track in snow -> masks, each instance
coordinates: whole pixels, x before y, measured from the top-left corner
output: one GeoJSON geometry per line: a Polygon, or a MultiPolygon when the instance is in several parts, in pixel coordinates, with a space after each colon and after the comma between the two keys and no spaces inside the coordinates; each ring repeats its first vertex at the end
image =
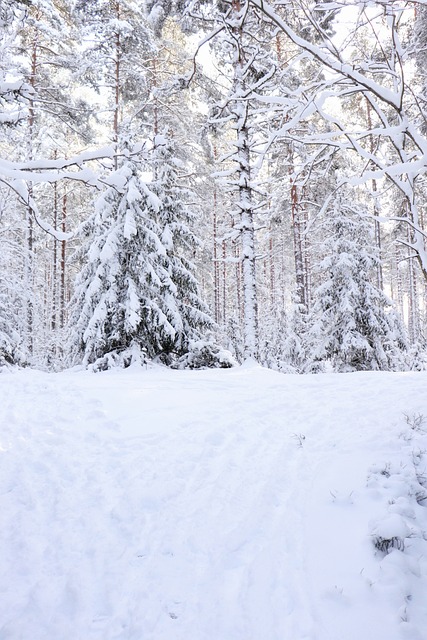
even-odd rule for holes
{"type": "Polygon", "coordinates": [[[373,596],[368,574],[374,572],[376,561],[368,535],[368,522],[378,507],[365,493],[368,465],[394,444],[392,436],[384,443],[385,428],[396,426],[407,401],[403,393],[396,395],[405,379],[378,375],[379,385],[372,389],[373,376],[282,376],[254,366],[231,371],[175,372],[160,370],[97,374],[68,373],[52,375],[30,372],[0,375],[2,418],[0,485],[3,519],[1,530],[0,640],[190,640],[397,640],[403,632],[390,602],[381,595],[373,596]]]}

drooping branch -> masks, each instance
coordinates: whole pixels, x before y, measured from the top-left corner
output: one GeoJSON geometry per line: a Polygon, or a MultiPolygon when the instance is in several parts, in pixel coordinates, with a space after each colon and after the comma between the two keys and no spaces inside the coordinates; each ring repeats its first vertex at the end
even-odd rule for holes
{"type": "Polygon", "coordinates": [[[14,162],[3,159],[0,160],[0,182],[4,184],[11,189],[28,209],[39,227],[59,241],[65,241],[73,238],[74,232],[64,233],[56,229],[48,222],[43,219],[27,183],[36,184],[55,183],[62,180],[71,180],[80,182],[90,187],[101,189],[107,185],[120,190],[122,185],[114,173],[108,177],[101,177],[96,171],[84,165],[90,162],[112,160],[117,157],[127,157],[138,156],[146,147],[146,142],[134,144],[131,150],[117,154],[115,148],[111,146],[83,152],[70,158],[32,160],[21,162],[14,162]]]}
{"type": "MultiPolygon", "coordinates": [[[[427,252],[419,218],[417,178],[427,171],[427,141],[421,129],[416,122],[407,99],[410,95],[405,78],[405,51],[399,36],[400,19],[403,9],[402,4],[377,2],[385,21],[380,25],[383,32],[382,41],[387,33],[391,54],[382,49],[386,62],[379,68],[376,60],[358,63],[345,56],[345,48],[332,47],[325,43],[320,25],[311,19],[311,24],[319,37],[319,43],[298,34],[271,4],[262,0],[247,0],[255,7],[295,45],[328,72],[328,81],[323,88],[317,87],[304,95],[303,108],[307,115],[318,113],[333,131],[324,136],[321,142],[343,149],[351,149],[366,163],[360,178],[360,182],[387,177],[401,192],[407,203],[407,222],[412,235],[409,241],[411,248],[416,252],[421,269],[427,279],[427,252]],[[331,98],[340,100],[353,96],[365,96],[377,121],[373,127],[354,129],[343,123],[330,108],[331,98]],[[382,143],[372,145],[373,136],[382,143]],[[383,141],[387,144],[385,153],[383,141]]],[[[318,8],[340,9],[339,3],[318,4],[318,8]]],[[[283,137],[290,128],[287,122],[280,132],[275,132],[272,137],[283,137]]],[[[373,33],[377,36],[379,27],[375,27],[371,18],[367,16],[367,21],[373,33]]],[[[312,144],[319,144],[319,137],[314,134],[312,144]]],[[[418,115],[419,122],[424,122],[424,115],[421,111],[418,115]]],[[[412,107],[418,104],[412,100],[412,107]]],[[[362,13],[367,9],[363,5],[362,13]]]]}

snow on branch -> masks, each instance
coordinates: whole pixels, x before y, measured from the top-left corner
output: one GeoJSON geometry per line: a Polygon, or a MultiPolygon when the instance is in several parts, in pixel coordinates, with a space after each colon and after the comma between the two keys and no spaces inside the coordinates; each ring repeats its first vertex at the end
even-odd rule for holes
{"type": "Polygon", "coordinates": [[[122,185],[117,180],[113,173],[111,177],[102,178],[95,170],[83,166],[88,162],[109,160],[124,156],[129,157],[139,155],[146,147],[146,142],[142,142],[132,146],[131,150],[126,150],[122,153],[118,153],[114,147],[110,146],[82,152],[69,158],[31,160],[20,162],[15,162],[0,158],[0,182],[12,189],[21,201],[30,211],[38,225],[45,231],[60,241],[72,239],[74,232],[64,233],[55,229],[52,225],[43,219],[40,214],[36,203],[29,190],[28,184],[54,183],[65,179],[77,181],[101,190],[105,185],[111,186],[120,190],[122,185]]]}
{"type": "Polygon", "coordinates": [[[0,182],[3,182],[9,186],[15,193],[23,204],[27,206],[36,222],[42,230],[53,236],[56,240],[61,241],[69,240],[73,237],[74,233],[65,233],[57,230],[49,223],[42,218],[40,214],[36,203],[30,194],[28,186],[24,180],[5,181],[0,176],[0,182]]]}
{"type": "Polygon", "coordinates": [[[400,112],[402,105],[402,90],[394,91],[380,84],[371,78],[357,70],[352,64],[342,59],[338,50],[325,49],[318,45],[305,39],[297,34],[284,19],[281,18],[271,5],[263,0],[248,0],[251,4],[259,9],[284,33],[289,37],[291,41],[299,47],[308,52],[316,59],[328,68],[344,77],[352,80],[360,89],[364,89],[370,91],[382,101],[400,112]]]}

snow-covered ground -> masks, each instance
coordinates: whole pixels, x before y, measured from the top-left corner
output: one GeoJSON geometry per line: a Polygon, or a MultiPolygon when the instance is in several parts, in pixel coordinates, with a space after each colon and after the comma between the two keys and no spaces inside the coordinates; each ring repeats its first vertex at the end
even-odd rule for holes
{"type": "Polygon", "coordinates": [[[427,373],[365,373],[300,376],[283,375],[249,364],[231,370],[185,371],[140,368],[96,374],[74,371],[54,375],[31,371],[0,372],[0,640],[419,640],[427,640],[427,490],[427,425],[419,416],[427,416],[427,373]]]}

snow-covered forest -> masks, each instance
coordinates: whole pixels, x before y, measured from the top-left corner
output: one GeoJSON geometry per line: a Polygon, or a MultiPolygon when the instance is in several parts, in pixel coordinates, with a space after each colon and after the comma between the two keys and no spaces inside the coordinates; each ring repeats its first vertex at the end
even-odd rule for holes
{"type": "Polygon", "coordinates": [[[427,259],[425,229],[427,127],[426,120],[427,5],[419,1],[348,2],[235,0],[220,2],[205,0],[0,0],[0,362],[58,371],[81,363],[96,370],[153,360],[173,367],[226,366],[250,357],[277,371],[302,373],[365,370],[420,370],[426,366],[427,259]]]}
{"type": "Polygon", "coordinates": [[[0,0],[0,640],[427,640],[427,0],[0,0]]]}

